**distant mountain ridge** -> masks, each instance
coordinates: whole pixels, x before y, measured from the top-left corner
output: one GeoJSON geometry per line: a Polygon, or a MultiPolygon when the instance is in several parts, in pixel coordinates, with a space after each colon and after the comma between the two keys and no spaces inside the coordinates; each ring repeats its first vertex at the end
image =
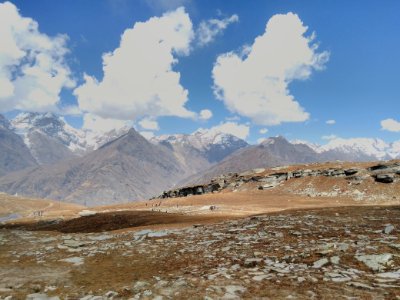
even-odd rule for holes
{"type": "MultiPolygon", "coordinates": [[[[179,181],[211,166],[211,161],[221,159],[224,152],[229,153],[233,152],[239,147],[247,146],[246,142],[230,135],[225,135],[216,134],[214,139],[203,140],[201,147],[195,143],[171,142],[164,140],[150,142],[133,129],[109,141],[104,137],[105,142],[95,150],[88,149],[86,153],[79,156],[71,150],[79,141],[67,133],[74,132],[69,129],[63,121],[58,120],[52,115],[30,115],[18,118],[14,125],[13,130],[19,129],[20,137],[10,129],[13,134],[21,140],[25,138],[30,149],[36,156],[40,158],[39,165],[30,166],[23,170],[0,177],[0,190],[8,193],[62,200],[88,205],[100,205],[144,199],[157,195],[165,189],[172,188],[179,181]],[[42,156],[37,155],[39,148],[43,157],[49,157],[39,146],[50,151],[55,148],[48,145],[60,145],[69,150],[74,156],[51,162],[44,162],[42,156]],[[44,137],[51,141],[45,141],[44,137]]],[[[60,153],[60,149],[53,151],[60,153]]],[[[190,135],[187,140],[193,139],[190,135]]]]}
{"type": "Polygon", "coordinates": [[[281,136],[267,138],[258,145],[250,145],[245,141],[231,134],[224,133],[214,129],[200,129],[190,134],[163,135],[147,140],[136,131],[127,127],[102,133],[76,129],[66,123],[62,117],[49,113],[21,113],[10,122],[0,114],[0,192],[55,199],[90,205],[108,204],[148,198],[174,187],[207,180],[225,173],[246,171],[250,169],[294,164],[340,160],[345,161],[367,161],[400,158],[400,142],[388,144],[379,139],[332,139],[325,145],[317,145],[302,141],[294,141],[290,142],[281,136]]]}

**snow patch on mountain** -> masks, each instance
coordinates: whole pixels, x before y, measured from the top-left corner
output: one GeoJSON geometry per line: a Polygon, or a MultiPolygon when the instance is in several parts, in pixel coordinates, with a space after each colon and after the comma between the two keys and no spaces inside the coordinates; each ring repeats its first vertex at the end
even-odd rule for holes
{"type": "Polygon", "coordinates": [[[199,129],[191,134],[184,134],[164,135],[158,136],[153,138],[152,141],[159,142],[167,142],[172,144],[176,144],[189,145],[199,150],[208,150],[213,145],[218,145],[224,148],[227,148],[233,144],[240,142],[245,143],[244,141],[234,135],[225,133],[219,132],[203,129],[199,129]]]}
{"type": "Polygon", "coordinates": [[[81,131],[67,124],[63,118],[51,113],[20,113],[11,121],[12,127],[16,133],[22,136],[26,145],[30,146],[29,134],[34,131],[38,131],[59,141],[73,152],[75,153],[84,152],[86,149],[85,134],[81,131]]]}
{"type": "Polygon", "coordinates": [[[305,144],[318,153],[324,153],[332,151],[349,154],[368,156],[375,159],[380,160],[392,159],[400,157],[400,140],[392,143],[387,143],[381,139],[377,138],[351,138],[347,139],[343,138],[336,138],[329,140],[328,144],[322,145],[315,144],[302,140],[295,140],[290,142],[296,144],[305,144]]]}
{"type": "Polygon", "coordinates": [[[91,130],[83,130],[77,129],[69,125],[63,118],[52,113],[20,113],[11,121],[12,129],[23,138],[25,144],[30,148],[31,144],[30,139],[30,133],[37,131],[45,135],[55,139],[60,142],[74,153],[80,155],[93,150],[97,149],[106,143],[111,141],[119,137],[128,132],[130,128],[128,126],[110,131],[105,133],[91,130]]]}

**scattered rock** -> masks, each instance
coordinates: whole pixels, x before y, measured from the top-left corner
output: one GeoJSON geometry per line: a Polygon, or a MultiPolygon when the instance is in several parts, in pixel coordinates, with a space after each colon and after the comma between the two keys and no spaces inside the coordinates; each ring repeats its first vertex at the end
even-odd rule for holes
{"type": "Polygon", "coordinates": [[[392,224],[388,224],[383,230],[383,233],[386,234],[390,234],[395,228],[392,224]]]}
{"type": "Polygon", "coordinates": [[[376,174],[375,180],[376,182],[385,183],[393,183],[394,179],[393,175],[387,174],[378,174],[377,176],[376,174]]]}
{"type": "Polygon", "coordinates": [[[360,255],[355,257],[358,261],[362,262],[373,271],[378,271],[380,272],[384,270],[387,266],[391,265],[392,261],[392,254],[388,253],[384,253],[386,254],[372,255],[360,255]]]}
{"type": "Polygon", "coordinates": [[[323,258],[319,260],[314,262],[313,267],[314,268],[318,269],[324,266],[329,263],[329,260],[327,258],[323,258]]]}
{"type": "Polygon", "coordinates": [[[79,212],[79,215],[82,217],[87,217],[92,216],[97,214],[97,212],[88,210],[81,210],[83,211],[79,212]]]}
{"type": "Polygon", "coordinates": [[[59,260],[61,261],[71,263],[75,265],[76,266],[78,266],[84,264],[84,258],[80,257],[72,257],[68,258],[59,260]]]}

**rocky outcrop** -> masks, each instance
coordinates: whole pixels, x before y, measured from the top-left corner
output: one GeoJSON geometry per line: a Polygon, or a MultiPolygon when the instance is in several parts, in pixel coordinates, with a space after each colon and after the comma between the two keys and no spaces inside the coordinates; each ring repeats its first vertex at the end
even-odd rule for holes
{"type": "Polygon", "coordinates": [[[386,164],[381,164],[364,169],[352,168],[305,169],[299,169],[288,172],[273,172],[273,169],[268,170],[262,169],[255,169],[240,173],[230,173],[213,178],[209,183],[187,186],[169,191],[166,191],[157,198],[170,198],[183,197],[218,192],[228,188],[234,189],[245,183],[259,183],[258,190],[265,190],[273,188],[288,180],[293,180],[301,178],[322,176],[325,177],[342,177],[352,184],[360,184],[365,178],[372,177],[377,183],[392,183],[400,179],[400,163],[386,164]]]}

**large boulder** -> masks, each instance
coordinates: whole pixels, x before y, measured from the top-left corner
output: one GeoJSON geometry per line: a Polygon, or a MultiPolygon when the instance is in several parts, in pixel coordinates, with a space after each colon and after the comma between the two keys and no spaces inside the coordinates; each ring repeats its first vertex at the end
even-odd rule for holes
{"type": "Polygon", "coordinates": [[[387,183],[391,183],[395,180],[394,179],[393,175],[387,174],[379,174],[375,176],[375,180],[376,182],[387,183]]]}

